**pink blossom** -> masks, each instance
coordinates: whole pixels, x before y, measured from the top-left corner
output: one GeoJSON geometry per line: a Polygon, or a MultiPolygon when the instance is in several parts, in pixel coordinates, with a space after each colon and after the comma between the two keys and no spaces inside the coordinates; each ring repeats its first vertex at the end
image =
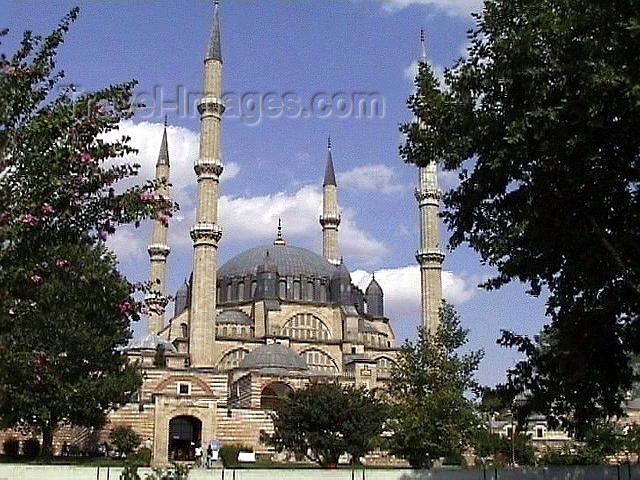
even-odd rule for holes
{"type": "Polygon", "coordinates": [[[22,222],[31,225],[35,225],[33,224],[37,223],[37,218],[34,216],[30,214],[24,214],[26,215],[22,215],[20,218],[22,222]]]}
{"type": "Polygon", "coordinates": [[[40,275],[34,274],[30,276],[30,278],[33,283],[39,283],[42,281],[42,277],[40,275]]]}
{"type": "Polygon", "coordinates": [[[91,163],[94,159],[94,158],[91,154],[87,152],[83,152],[80,156],[80,161],[85,164],[91,163]]]}
{"type": "Polygon", "coordinates": [[[119,305],[120,313],[123,314],[124,314],[131,310],[131,305],[129,302],[125,302],[119,305]]]}
{"type": "Polygon", "coordinates": [[[16,72],[16,68],[15,67],[10,65],[5,68],[5,74],[8,76],[14,76],[16,72]]]}
{"type": "Polygon", "coordinates": [[[99,231],[98,234],[98,238],[103,241],[106,241],[108,235],[106,231],[99,231]]]}
{"type": "Polygon", "coordinates": [[[144,193],[139,195],[140,200],[145,201],[151,201],[155,200],[155,195],[151,193],[144,193]]]}
{"type": "Polygon", "coordinates": [[[55,263],[56,265],[57,266],[61,268],[65,268],[69,266],[70,263],[69,260],[60,258],[58,259],[57,259],[55,263]]]}
{"type": "Polygon", "coordinates": [[[52,213],[54,210],[52,206],[48,203],[44,203],[41,208],[42,212],[47,213],[52,213]]]}
{"type": "Polygon", "coordinates": [[[163,226],[167,227],[168,225],[169,216],[168,218],[166,215],[163,215],[158,218],[158,219],[161,223],[163,226]]]}

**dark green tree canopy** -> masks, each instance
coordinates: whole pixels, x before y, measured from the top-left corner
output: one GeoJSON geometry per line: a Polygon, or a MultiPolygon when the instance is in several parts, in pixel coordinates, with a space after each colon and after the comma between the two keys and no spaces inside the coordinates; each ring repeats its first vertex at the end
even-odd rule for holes
{"type": "Polygon", "coordinates": [[[527,283],[535,296],[548,289],[550,325],[536,342],[507,334],[502,344],[518,347],[530,357],[511,373],[512,387],[529,395],[531,407],[554,415],[571,425],[583,424],[593,418],[620,413],[624,393],[633,381],[628,354],[639,351],[640,271],[640,69],[640,4],[632,0],[599,1],[595,0],[488,0],[472,34],[468,55],[446,74],[444,90],[436,89],[429,66],[422,66],[417,82],[418,92],[408,103],[419,121],[402,127],[408,136],[401,153],[406,161],[422,166],[433,160],[460,174],[460,184],[444,196],[444,218],[452,232],[451,246],[467,243],[498,271],[484,286],[495,289],[515,279],[527,283]]]}
{"type": "Polygon", "coordinates": [[[356,462],[373,448],[382,431],[387,412],[383,403],[368,390],[345,387],[332,383],[311,384],[305,389],[293,392],[287,401],[278,406],[273,416],[275,432],[273,436],[262,439],[280,451],[287,450],[306,457],[322,466],[326,466],[338,463],[338,458],[344,453],[350,453],[356,462]]]}
{"type": "Polygon", "coordinates": [[[407,459],[414,468],[429,468],[437,458],[461,453],[471,440],[471,436],[479,421],[474,404],[468,397],[478,386],[473,377],[484,353],[480,351],[465,353],[459,351],[467,342],[468,331],[461,327],[459,317],[451,305],[444,303],[441,309],[439,329],[432,337],[421,328],[416,342],[407,341],[401,348],[388,387],[392,416],[389,427],[393,432],[391,440],[391,451],[407,459]]]}

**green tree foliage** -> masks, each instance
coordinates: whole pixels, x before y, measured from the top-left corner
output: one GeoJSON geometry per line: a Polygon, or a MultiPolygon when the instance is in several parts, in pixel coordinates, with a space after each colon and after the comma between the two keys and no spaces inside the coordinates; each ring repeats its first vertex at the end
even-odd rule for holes
{"type": "Polygon", "coordinates": [[[287,401],[278,406],[273,416],[275,433],[271,436],[263,438],[265,442],[275,447],[277,451],[287,450],[306,457],[324,467],[338,463],[338,457],[344,453],[351,454],[355,462],[371,450],[382,431],[387,412],[382,402],[374,397],[368,390],[345,387],[332,383],[326,384],[309,384],[306,389],[295,391],[287,401]]]}
{"type": "Polygon", "coordinates": [[[460,452],[469,444],[472,435],[480,420],[476,414],[474,403],[466,396],[477,387],[474,376],[484,352],[478,351],[461,354],[458,350],[467,343],[468,331],[461,327],[459,316],[452,306],[443,302],[440,314],[440,325],[434,336],[429,336],[421,328],[416,342],[407,341],[401,348],[388,388],[389,396],[392,400],[392,422],[388,425],[393,432],[391,440],[391,451],[407,459],[414,468],[430,468],[436,459],[453,455],[460,452]]]}
{"type": "Polygon", "coordinates": [[[440,90],[428,65],[421,65],[416,94],[409,99],[409,106],[419,121],[402,126],[408,138],[400,153],[406,161],[422,166],[433,160],[460,174],[460,184],[444,196],[444,218],[452,231],[451,246],[467,243],[499,273],[485,284],[488,289],[498,288],[514,279],[528,283],[533,296],[547,289],[550,323],[536,341],[506,333],[501,343],[515,347],[529,356],[509,373],[512,388],[528,394],[528,405],[518,411],[523,415],[536,411],[546,413],[580,430],[595,419],[620,414],[623,397],[633,378],[628,354],[640,351],[640,263],[640,68],[636,55],[640,48],[640,4],[632,0],[498,0],[487,0],[472,35],[468,55],[445,75],[445,88],[440,90]]]}
{"type": "Polygon", "coordinates": [[[127,457],[141,444],[141,437],[135,432],[131,426],[120,425],[112,429],[110,433],[110,437],[111,441],[116,447],[120,453],[124,453],[127,457]]]}
{"type": "MultiPolygon", "coordinates": [[[[94,427],[102,426],[106,410],[126,401],[139,385],[140,377],[134,365],[127,365],[120,350],[131,336],[130,321],[138,318],[141,306],[133,297],[136,287],[119,274],[114,256],[103,244],[120,224],[135,223],[152,215],[169,216],[174,207],[169,201],[152,195],[158,185],[152,182],[126,189],[119,186],[119,182],[136,174],[139,166],[115,163],[110,160],[134,152],[125,136],[109,143],[103,135],[117,129],[120,121],[131,116],[132,82],[81,95],[74,99],[70,89],[57,89],[63,74],[55,71],[55,53],[79,11],[74,8],[51,34],[43,38],[26,31],[17,52],[11,56],[0,55],[0,359],[0,419],[2,426],[20,427],[43,435],[43,454],[52,454],[53,431],[62,423],[94,427]]],[[[6,30],[0,33],[0,40],[8,34],[6,30]]]]}
{"type": "Polygon", "coordinates": [[[503,466],[514,458],[516,465],[533,465],[535,462],[535,451],[530,436],[519,432],[513,440],[509,437],[501,436],[486,429],[482,428],[475,432],[472,441],[473,446],[477,455],[484,458],[488,457],[492,459],[492,464],[496,466],[503,466]]]}

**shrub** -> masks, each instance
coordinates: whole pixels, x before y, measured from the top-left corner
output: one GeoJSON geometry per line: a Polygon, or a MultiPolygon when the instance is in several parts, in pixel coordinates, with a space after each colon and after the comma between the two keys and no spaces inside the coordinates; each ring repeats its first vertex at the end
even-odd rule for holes
{"type": "Polygon", "coordinates": [[[8,456],[13,458],[17,458],[19,454],[19,441],[16,439],[8,439],[3,442],[3,446],[4,454],[8,456]]]}
{"type": "Polygon", "coordinates": [[[36,438],[31,438],[24,441],[23,446],[23,455],[28,458],[35,458],[39,456],[41,451],[41,446],[40,441],[36,438]]]}
{"type": "Polygon", "coordinates": [[[223,445],[220,450],[220,457],[222,460],[224,468],[232,468],[238,466],[237,458],[240,451],[252,452],[254,448],[236,444],[231,444],[227,445],[223,445]]]}
{"type": "Polygon", "coordinates": [[[124,453],[128,456],[141,442],[141,437],[133,430],[131,426],[118,426],[113,428],[110,434],[110,438],[120,453],[124,453]]]}
{"type": "Polygon", "coordinates": [[[146,447],[142,447],[137,450],[131,457],[131,461],[137,465],[144,466],[149,466],[152,458],[152,450],[146,447]]]}

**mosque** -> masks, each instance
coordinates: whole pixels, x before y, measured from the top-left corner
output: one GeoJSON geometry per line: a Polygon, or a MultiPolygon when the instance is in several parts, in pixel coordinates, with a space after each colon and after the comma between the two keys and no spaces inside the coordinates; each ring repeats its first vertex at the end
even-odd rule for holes
{"type": "MultiPolygon", "coordinates": [[[[313,382],[334,382],[377,389],[388,380],[397,350],[392,323],[385,315],[383,291],[374,277],[364,291],[354,285],[340,254],[338,231],[341,219],[330,139],[323,181],[323,209],[319,220],[323,242],[322,255],[288,244],[279,229],[273,243],[246,250],[219,267],[218,248],[225,227],[218,224],[219,181],[224,169],[220,146],[223,113],[222,88],[223,67],[219,7],[216,2],[211,33],[205,55],[203,95],[198,105],[201,124],[199,157],[194,166],[197,184],[196,222],[189,232],[193,243],[193,270],[189,280],[175,293],[175,310],[167,321],[166,263],[170,250],[167,239],[169,225],[158,218],[154,223],[152,240],[148,248],[153,289],[146,299],[151,311],[148,336],[129,345],[126,355],[140,363],[144,381],[134,401],[111,413],[103,437],[116,425],[131,425],[152,447],[155,465],[188,454],[189,446],[228,443],[248,445],[258,452],[268,451],[260,441],[260,433],[273,431],[270,410],[290,392],[313,382]]],[[[416,193],[420,215],[420,245],[416,257],[421,267],[422,323],[430,331],[436,328],[441,297],[441,268],[444,256],[439,246],[439,194],[435,164],[421,169],[416,193]]],[[[156,167],[156,178],[171,181],[167,132],[165,127],[156,167]]],[[[169,198],[167,187],[156,193],[169,198]]]]}

